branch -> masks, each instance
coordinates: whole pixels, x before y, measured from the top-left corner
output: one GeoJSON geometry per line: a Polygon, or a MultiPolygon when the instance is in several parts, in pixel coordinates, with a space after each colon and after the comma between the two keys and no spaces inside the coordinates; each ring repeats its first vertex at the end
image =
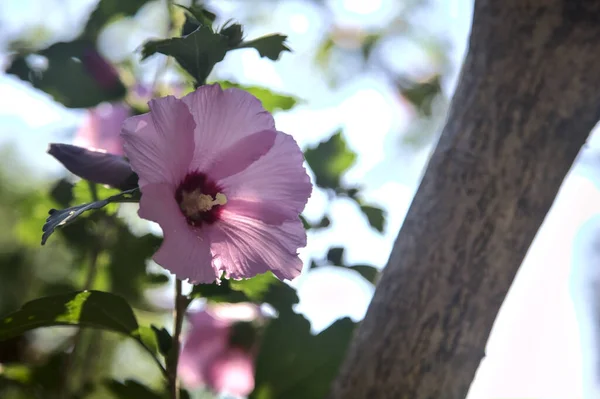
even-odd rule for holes
{"type": "Polygon", "coordinates": [[[470,46],[446,125],[402,228],[366,316],[358,330],[330,395],[331,399],[427,399],[431,398],[464,399],[480,362],[493,322],[520,265],[577,154],[600,116],[600,2],[583,0],[476,0],[470,46]]]}

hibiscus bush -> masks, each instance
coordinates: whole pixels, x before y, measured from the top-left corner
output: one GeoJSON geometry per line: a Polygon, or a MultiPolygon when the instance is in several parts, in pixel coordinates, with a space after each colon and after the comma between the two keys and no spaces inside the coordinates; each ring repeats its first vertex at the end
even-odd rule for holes
{"type": "MultiPolygon", "coordinates": [[[[277,129],[271,112],[292,108],[298,99],[259,87],[244,86],[228,81],[211,81],[211,73],[230,52],[250,48],[275,63],[289,49],[284,32],[248,38],[239,23],[215,24],[215,14],[199,5],[186,7],[170,4],[169,37],[141,42],[138,51],[142,60],[162,53],[186,79],[171,85],[148,84],[134,79],[128,65],[113,65],[95,48],[99,32],[115,15],[133,15],[146,1],[100,1],[78,38],[36,50],[21,49],[11,56],[6,72],[26,81],[69,108],[87,108],[87,116],[73,143],[52,143],[47,151],[73,175],[50,183],[39,182],[42,191],[26,186],[0,193],[14,211],[4,220],[20,237],[2,252],[0,318],[0,398],[189,398],[232,397],[304,399],[325,397],[344,355],[355,325],[349,318],[340,319],[319,334],[313,334],[307,319],[293,310],[299,299],[289,282],[300,275],[304,267],[297,252],[306,245],[306,230],[328,227],[327,214],[317,223],[310,223],[301,215],[314,187],[306,168],[312,169],[315,184],[333,195],[353,199],[374,229],[383,230],[384,211],[361,200],[360,187],[344,187],[340,177],[355,162],[339,131],[304,154],[292,136],[277,129]],[[115,378],[110,363],[139,375],[136,379],[115,378]],[[29,277],[42,269],[49,270],[40,282],[29,277]],[[46,59],[43,68],[31,61],[34,55],[46,59]],[[40,244],[40,248],[21,250],[20,245],[40,244]],[[46,345],[36,347],[41,335],[46,345]]],[[[351,268],[373,283],[378,270],[368,265],[343,265],[343,248],[332,248],[324,262],[351,268]]]]}

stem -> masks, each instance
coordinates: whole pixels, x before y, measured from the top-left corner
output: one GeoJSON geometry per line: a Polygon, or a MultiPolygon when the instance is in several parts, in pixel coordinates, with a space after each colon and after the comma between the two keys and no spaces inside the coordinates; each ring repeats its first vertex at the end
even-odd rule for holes
{"type": "Polygon", "coordinates": [[[167,370],[170,395],[170,399],[180,399],[179,390],[179,382],[177,377],[177,373],[181,343],[180,338],[184,316],[189,302],[188,298],[182,294],[182,281],[176,278],[175,287],[174,322],[174,330],[172,340],[172,346],[167,361],[167,370]]]}
{"type": "MultiPolygon", "coordinates": [[[[82,338],[83,329],[78,329],[73,338],[73,344],[72,349],[65,361],[62,374],[62,379],[60,393],[59,397],[66,399],[69,395],[71,386],[70,381],[73,381],[72,374],[73,365],[77,356],[78,349],[80,345],[82,338]]],[[[95,279],[97,272],[97,262],[100,251],[93,249],[90,256],[90,262],[84,288],[85,291],[91,288],[95,279]]]]}
{"type": "MultiPolygon", "coordinates": [[[[60,398],[67,398],[72,387],[73,375],[73,365],[76,360],[79,347],[80,348],[82,339],[83,329],[79,328],[73,338],[73,344],[72,349],[66,359],[63,369],[62,382],[60,392],[60,398]]],[[[92,288],[98,271],[98,258],[101,252],[99,247],[95,246],[91,251],[90,256],[90,261],[84,283],[83,290],[88,290],[92,288]]],[[[98,195],[96,183],[88,182],[88,187],[93,201],[98,201],[98,195]]],[[[79,367],[81,379],[85,379],[86,371],[89,365],[86,361],[85,367],[79,367]]]]}

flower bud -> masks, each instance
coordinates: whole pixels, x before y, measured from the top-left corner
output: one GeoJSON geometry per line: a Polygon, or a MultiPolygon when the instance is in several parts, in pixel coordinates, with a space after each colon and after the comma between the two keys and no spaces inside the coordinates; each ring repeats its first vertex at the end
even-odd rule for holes
{"type": "Polygon", "coordinates": [[[58,144],[52,143],[47,152],[64,165],[69,171],[78,176],[89,181],[101,184],[105,184],[123,190],[134,188],[137,186],[137,177],[130,167],[129,163],[124,157],[96,150],[89,150],[85,148],[66,144],[58,144]]]}

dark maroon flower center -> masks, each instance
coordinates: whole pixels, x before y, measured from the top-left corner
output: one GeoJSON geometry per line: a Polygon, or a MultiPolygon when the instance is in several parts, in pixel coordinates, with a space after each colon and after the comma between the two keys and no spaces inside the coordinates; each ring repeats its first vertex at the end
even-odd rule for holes
{"type": "Polygon", "coordinates": [[[178,187],[175,193],[175,198],[179,206],[182,213],[186,218],[189,224],[195,227],[199,227],[206,223],[211,224],[218,220],[223,207],[227,201],[222,189],[213,181],[207,177],[204,173],[196,171],[188,173],[178,187]]]}

